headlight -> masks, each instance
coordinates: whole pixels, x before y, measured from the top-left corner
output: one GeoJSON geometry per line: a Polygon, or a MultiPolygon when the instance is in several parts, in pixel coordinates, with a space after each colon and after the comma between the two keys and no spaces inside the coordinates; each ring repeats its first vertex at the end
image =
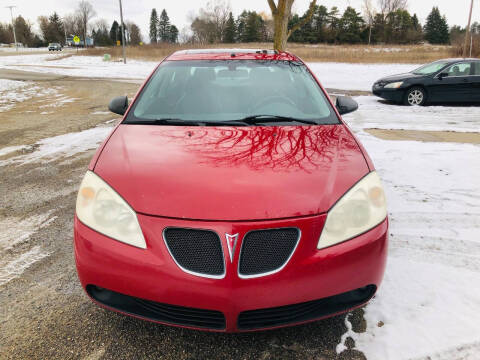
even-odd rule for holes
{"type": "Polygon", "coordinates": [[[403,83],[404,82],[393,82],[395,83],[390,83],[384,86],[384,88],[395,88],[395,89],[400,87],[403,83]]]}
{"type": "Polygon", "coordinates": [[[78,218],[82,223],[100,233],[119,241],[141,248],[146,249],[146,243],[135,212],[112,188],[93,172],[88,171],[85,176],[80,186],[77,198],[76,207],[76,214],[78,218]]]}
{"type": "Polygon", "coordinates": [[[319,240],[317,248],[320,249],[328,247],[350,239],[367,231],[373,228],[382,222],[387,217],[386,201],[381,182],[378,175],[375,171],[370,173],[349,190],[343,196],[328,212],[326,221],[319,240]]]}

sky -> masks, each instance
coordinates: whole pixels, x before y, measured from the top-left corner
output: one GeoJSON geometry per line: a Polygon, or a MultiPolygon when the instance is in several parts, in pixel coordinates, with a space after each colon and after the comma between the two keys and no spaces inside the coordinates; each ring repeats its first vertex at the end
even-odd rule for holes
{"type": "MultiPolygon", "coordinates": [[[[159,13],[165,8],[170,18],[172,24],[176,25],[179,30],[189,25],[189,17],[193,14],[198,13],[198,9],[206,6],[208,0],[172,0],[168,1],[154,0],[122,0],[125,20],[130,20],[140,26],[145,41],[148,37],[149,20],[151,9],[155,7],[159,13]]],[[[39,15],[49,15],[55,11],[61,16],[74,12],[79,0],[0,0],[0,22],[11,22],[10,11],[5,6],[14,5],[18,6],[14,10],[14,15],[20,15],[34,23],[34,29],[38,31],[36,20],[39,15]]],[[[450,26],[455,25],[465,26],[467,22],[470,0],[409,0],[409,12],[416,13],[423,24],[433,6],[438,6],[442,14],[446,15],[450,26]]],[[[92,21],[103,18],[110,24],[114,19],[119,20],[119,5],[118,0],[90,0],[96,11],[97,15],[92,21]]],[[[226,0],[230,4],[235,17],[244,9],[270,12],[267,0],[226,0]]],[[[349,5],[354,7],[361,12],[363,0],[318,0],[317,3],[330,7],[336,6],[343,10],[349,5]]],[[[302,15],[308,7],[310,0],[296,0],[294,4],[294,10],[302,15]]],[[[480,21],[480,2],[476,1],[472,21],[480,21]]],[[[377,0],[372,0],[373,4],[377,0]]]]}

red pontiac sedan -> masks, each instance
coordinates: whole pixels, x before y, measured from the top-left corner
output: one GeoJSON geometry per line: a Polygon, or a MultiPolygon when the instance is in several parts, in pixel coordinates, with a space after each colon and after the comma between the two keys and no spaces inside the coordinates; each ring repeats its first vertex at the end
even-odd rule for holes
{"type": "Polygon", "coordinates": [[[380,179],[364,149],[342,120],[341,115],[356,110],[358,106],[351,98],[339,97],[335,106],[307,66],[293,54],[261,50],[194,50],[175,52],[158,66],[129,106],[127,97],[116,97],[109,105],[110,110],[125,117],[97,151],[81,184],[77,199],[74,229],[76,266],[82,286],[93,301],[106,308],[146,320],[194,329],[232,332],[268,329],[308,322],[342,313],[363,305],[371,299],[381,282],[386,262],[388,224],[385,198],[380,179]]]}

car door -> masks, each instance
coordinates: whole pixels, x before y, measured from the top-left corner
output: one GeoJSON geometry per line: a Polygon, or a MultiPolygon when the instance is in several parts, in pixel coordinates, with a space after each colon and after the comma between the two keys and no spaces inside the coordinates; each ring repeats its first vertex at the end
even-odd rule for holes
{"type": "Polygon", "coordinates": [[[480,61],[476,61],[472,62],[472,69],[470,79],[470,89],[471,93],[472,101],[479,102],[480,102],[480,61]]]}
{"type": "Polygon", "coordinates": [[[431,101],[442,102],[448,102],[471,101],[470,80],[471,62],[459,62],[450,66],[435,76],[429,90],[430,98],[431,101]],[[446,74],[446,76],[442,76],[441,74],[446,74]]]}

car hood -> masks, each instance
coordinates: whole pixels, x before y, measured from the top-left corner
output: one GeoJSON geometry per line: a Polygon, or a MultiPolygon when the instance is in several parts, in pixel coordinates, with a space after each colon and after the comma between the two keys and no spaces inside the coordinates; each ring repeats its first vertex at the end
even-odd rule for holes
{"type": "Polygon", "coordinates": [[[354,138],[344,125],[307,126],[235,127],[186,127],[122,124],[115,131],[104,148],[93,170],[111,186],[139,213],[158,216],[205,220],[251,220],[274,219],[312,215],[325,212],[350,188],[369,171],[366,161],[354,138]]]}
{"type": "Polygon", "coordinates": [[[423,75],[419,75],[411,73],[402,73],[404,74],[400,74],[388,76],[381,79],[378,81],[384,82],[388,82],[388,83],[392,82],[403,81],[414,78],[421,78],[425,76],[423,75]]]}

